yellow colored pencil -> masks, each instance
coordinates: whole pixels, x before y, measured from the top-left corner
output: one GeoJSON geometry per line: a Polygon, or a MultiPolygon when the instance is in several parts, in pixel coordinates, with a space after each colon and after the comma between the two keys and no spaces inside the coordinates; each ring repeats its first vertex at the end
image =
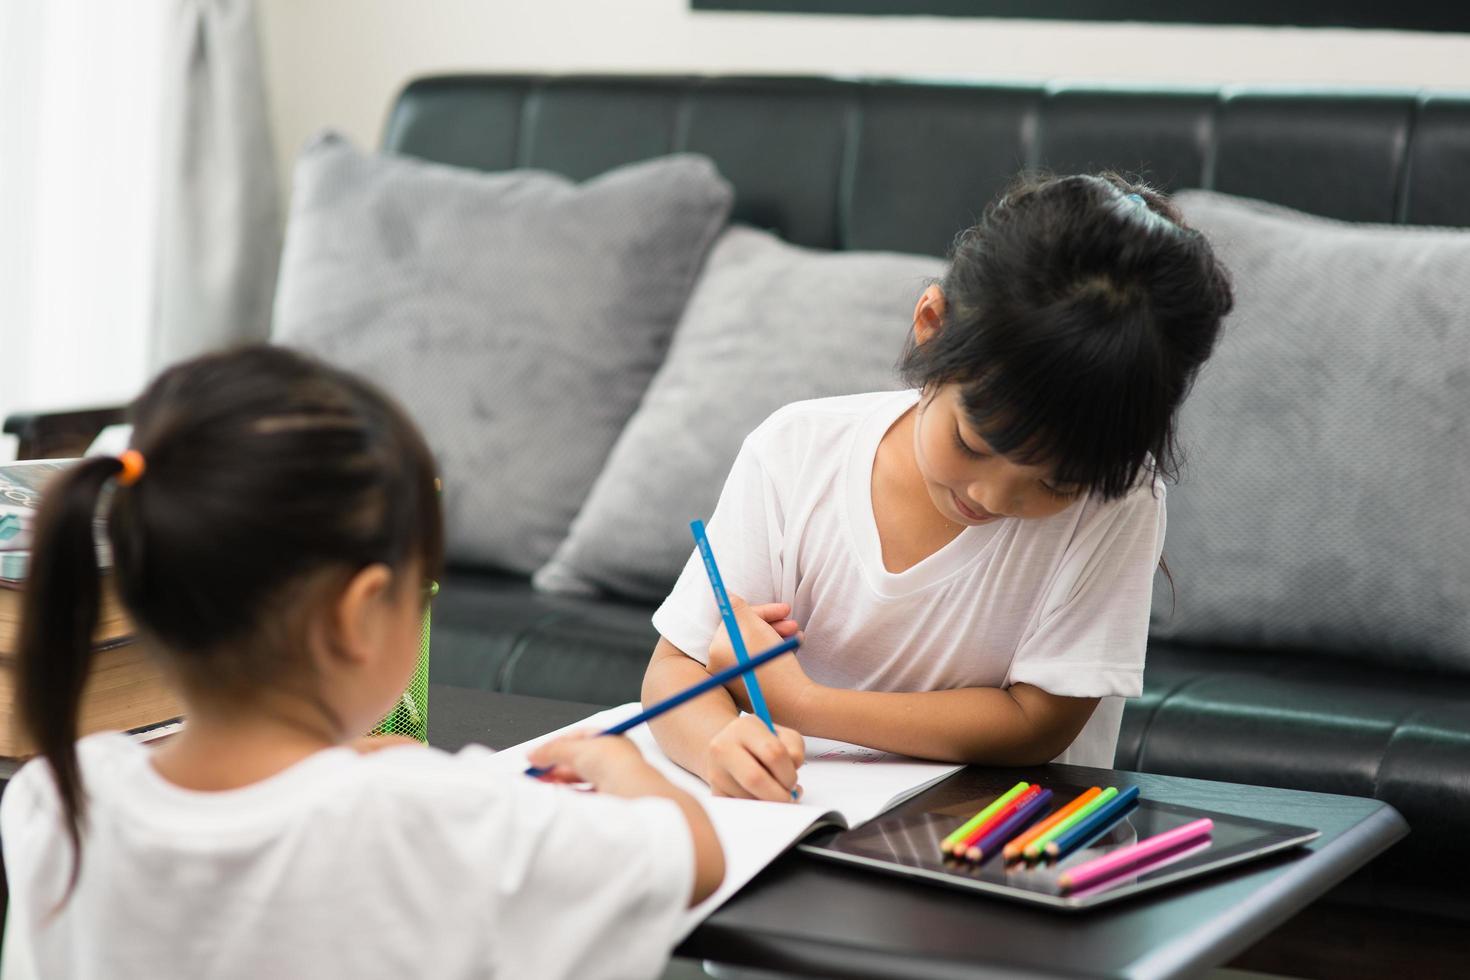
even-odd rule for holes
{"type": "Polygon", "coordinates": [[[1004,861],[1012,861],[1021,856],[1024,850],[1029,844],[1061,822],[1102,792],[1101,788],[1093,786],[1006,845],[1003,851],[1004,861]]]}
{"type": "Polygon", "coordinates": [[[952,853],[954,849],[968,834],[987,820],[996,812],[1027,789],[1029,784],[1023,781],[1017,784],[941,841],[941,853],[952,853]]]}

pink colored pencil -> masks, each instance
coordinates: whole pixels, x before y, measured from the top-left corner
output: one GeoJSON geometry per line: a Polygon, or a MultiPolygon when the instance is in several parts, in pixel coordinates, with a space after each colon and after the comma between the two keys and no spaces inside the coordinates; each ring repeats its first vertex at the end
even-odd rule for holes
{"type": "Polygon", "coordinates": [[[1203,818],[1151,837],[1078,866],[1060,876],[1058,883],[1063,890],[1080,889],[1157,855],[1211,833],[1213,826],[1212,820],[1203,818]]]}

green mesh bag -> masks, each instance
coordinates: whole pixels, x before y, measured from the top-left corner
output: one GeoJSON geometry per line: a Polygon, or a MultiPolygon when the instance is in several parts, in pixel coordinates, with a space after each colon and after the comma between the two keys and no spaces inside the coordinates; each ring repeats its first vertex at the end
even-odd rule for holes
{"type": "Polygon", "coordinates": [[[431,608],[429,602],[438,592],[438,584],[430,582],[425,591],[426,598],[421,630],[419,655],[415,671],[407,687],[392,710],[369,734],[374,735],[398,735],[412,738],[424,743],[428,742],[428,697],[431,620],[431,608]]]}

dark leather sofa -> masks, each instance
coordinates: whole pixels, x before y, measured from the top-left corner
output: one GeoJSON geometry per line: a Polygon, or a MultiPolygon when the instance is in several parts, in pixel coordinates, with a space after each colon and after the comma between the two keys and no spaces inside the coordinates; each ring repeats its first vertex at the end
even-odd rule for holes
{"type": "MultiPolygon", "coordinates": [[[[956,230],[1022,166],[1065,171],[1111,168],[1141,173],[1167,188],[1206,187],[1347,220],[1470,226],[1470,98],[1358,93],[1123,91],[1069,88],[927,85],[806,79],[480,77],[425,78],[403,91],[386,126],[385,149],[486,170],[530,165],[584,178],[621,163],[682,149],[708,154],[738,191],[733,219],[775,229],[794,243],[829,249],[883,249],[942,254],[956,230]]],[[[1410,837],[1334,896],[1335,900],[1470,919],[1470,897],[1434,883],[1447,866],[1470,866],[1470,649],[1461,675],[1410,674],[1388,650],[1375,662],[1323,659],[1323,651],[1188,649],[1156,642],[1149,649],[1145,694],[1127,709],[1116,765],[1123,768],[1375,797],[1394,804],[1412,825],[1410,837]]],[[[440,682],[602,703],[634,700],[654,636],[646,608],[628,603],[577,601],[539,596],[523,581],[478,570],[455,569],[436,610],[432,673],[440,682]]]]}
{"type": "MultiPolygon", "coordinates": [[[[797,244],[830,249],[885,249],[942,255],[955,232],[1021,167],[1042,167],[1061,172],[1110,168],[1141,174],[1166,189],[1211,188],[1346,220],[1470,226],[1470,98],[1400,92],[1156,91],[993,85],[978,86],[793,79],[461,76],[420,79],[408,86],[390,111],[384,149],[488,171],[529,165],[582,179],[627,162],[682,149],[709,155],[737,190],[734,220],[771,228],[797,244]]],[[[1449,937],[1470,929],[1470,898],[1447,871],[1470,869],[1470,649],[1455,673],[1430,674],[1407,667],[1391,649],[1365,661],[1318,651],[1184,647],[1154,641],[1148,653],[1145,693],[1127,708],[1116,765],[1145,771],[1375,797],[1394,805],[1410,823],[1411,836],[1331,895],[1327,903],[1362,912],[1355,921],[1440,921],[1449,937]]],[[[643,667],[655,641],[647,606],[540,596],[522,579],[483,569],[455,568],[448,577],[434,613],[432,677],[440,683],[607,704],[637,699],[643,667]]],[[[13,417],[6,426],[42,448],[52,429],[80,422],[72,418],[13,417]]]]}

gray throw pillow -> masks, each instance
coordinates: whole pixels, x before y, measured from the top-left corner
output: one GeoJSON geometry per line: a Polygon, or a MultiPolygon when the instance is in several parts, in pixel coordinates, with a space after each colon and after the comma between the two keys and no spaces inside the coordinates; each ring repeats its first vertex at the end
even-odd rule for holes
{"type": "Polygon", "coordinates": [[[745,435],[781,405],[802,399],[899,387],[895,367],[911,324],[914,304],[925,288],[943,274],[944,262],[930,257],[884,253],[830,253],[796,247],[764,232],[733,226],[717,242],[681,321],[668,356],[613,451],[586,504],[552,561],[534,576],[536,586],[549,591],[586,594],[602,591],[648,600],[664,598],[693,547],[688,521],[709,516],[745,435]]]}
{"type": "Polygon", "coordinates": [[[1470,527],[1465,488],[1470,485],[1470,231],[1355,225],[1213,193],[1187,192],[1176,198],[1188,222],[1208,235],[1234,278],[1238,304],[1181,415],[1181,433],[1188,456],[1180,485],[1170,492],[1166,555],[1178,587],[1173,614],[1167,588],[1155,595],[1154,636],[1205,643],[1312,648],[1470,671],[1470,527]]]}
{"type": "Polygon", "coordinates": [[[547,172],[517,171],[489,174],[391,156],[364,155],[330,133],[309,144],[298,162],[275,311],[274,338],[373,379],[403,403],[423,431],[442,468],[449,556],[455,561],[530,573],[550,557],[589,492],[614,442],[662,359],[706,252],[727,219],[733,192],[707,159],[683,154],[626,166],[579,185],[547,172]]]}

